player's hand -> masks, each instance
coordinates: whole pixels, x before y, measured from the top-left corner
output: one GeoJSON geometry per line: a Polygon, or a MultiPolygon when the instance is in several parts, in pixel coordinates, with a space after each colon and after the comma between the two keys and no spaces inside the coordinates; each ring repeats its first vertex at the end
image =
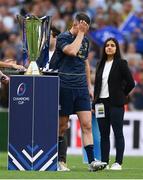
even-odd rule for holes
{"type": "Polygon", "coordinates": [[[90,87],[88,87],[90,98],[92,101],[94,96],[93,93],[93,89],[90,87]]]}
{"type": "Polygon", "coordinates": [[[95,108],[95,104],[94,107],[91,108],[91,112],[95,114],[96,113],[95,108]]]}
{"type": "Polygon", "coordinates": [[[95,98],[92,102],[92,110],[91,108],[92,113],[95,113],[95,98]]]}
{"type": "Polygon", "coordinates": [[[85,21],[81,20],[79,24],[79,32],[83,32],[85,34],[88,32],[89,28],[89,26],[85,21]]]}
{"type": "Polygon", "coordinates": [[[14,64],[13,63],[12,68],[21,70],[25,70],[25,67],[21,65],[14,64]]]}
{"type": "Polygon", "coordinates": [[[1,82],[4,84],[8,84],[9,80],[9,77],[3,74],[1,78],[1,82]]]}

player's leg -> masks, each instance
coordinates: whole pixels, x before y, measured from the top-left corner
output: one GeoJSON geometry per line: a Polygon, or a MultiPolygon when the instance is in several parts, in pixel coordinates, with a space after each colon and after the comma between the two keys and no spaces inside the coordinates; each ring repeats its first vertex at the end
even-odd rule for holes
{"type": "Polygon", "coordinates": [[[60,106],[59,115],[60,113],[59,120],[59,135],[58,152],[59,169],[61,171],[68,171],[71,169],[67,168],[66,164],[67,148],[67,144],[65,140],[66,136],[66,131],[68,128],[69,115],[72,114],[73,108],[73,103],[72,90],[67,88],[60,88],[60,106]]]}
{"type": "Polygon", "coordinates": [[[68,123],[69,117],[67,116],[60,116],[59,119],[59,133],[58,148],[58,170],[61,171],[70,171],[69,167],[68,169],[66,164],[67,148],[66,133],[67,127],[68,129],[68,123]]]}
{"type": "Polygon", "coordinates": [[[80,121],[81,127],[82,132],[83,142],[84,147],[87,154],[89,166],[89,170],[92,171],[96,171],[102,169],[104,169],[105,168],[107,163],[99,161],[99,160],[94,159],[94,152],[93,148],[94,150],[93,139],[92,133],[91,120],[91,111],[79,111],[81,112],[77,112],[78,117],[80,121]]]}

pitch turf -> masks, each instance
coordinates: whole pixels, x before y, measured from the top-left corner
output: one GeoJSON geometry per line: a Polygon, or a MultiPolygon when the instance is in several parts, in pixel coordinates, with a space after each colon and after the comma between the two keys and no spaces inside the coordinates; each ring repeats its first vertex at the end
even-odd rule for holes
{"type": "MultiPolygon", "coordinates": [[[[125,157],[124,160],[123,170],[121,171],[104,170],[95,172],[88,172],[87,167],[87,165],[82,163],[82,157],[80,156],[68,156],[68,165],[71,170],[70,172],[46,172],[28,171],[24,172],[16,171],[8,171],[7,168],[7,154],[5,153],[0,153],[0,179],[143,179],[143,156],[141,157],[125,157]]],[[[113,159],[111,159],[111,162],[113,162],[113,159]]]]}

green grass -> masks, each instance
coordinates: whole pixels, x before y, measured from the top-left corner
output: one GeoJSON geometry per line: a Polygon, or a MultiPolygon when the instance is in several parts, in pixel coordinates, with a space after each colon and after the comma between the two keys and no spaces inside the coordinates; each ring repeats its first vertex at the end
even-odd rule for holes
{"type": "MultiPolygon", "coordinates": [[[[50,172],[46,171],[42,172],[34,171],[8,171],[7,168],[7,154],[5,153],[0,153],[0,179],[143,179],[143,157],[125,157],[124,159],[123,170],[121,171],[104,170],[95,172],[88,172],[87,167],[87,165],[82,163],[82,157],[80,156],[68,156],[68,165],[71,170],[70,172],[50,172]]],[[[111,161],[113,162],[113,157],[111,161]]]]}

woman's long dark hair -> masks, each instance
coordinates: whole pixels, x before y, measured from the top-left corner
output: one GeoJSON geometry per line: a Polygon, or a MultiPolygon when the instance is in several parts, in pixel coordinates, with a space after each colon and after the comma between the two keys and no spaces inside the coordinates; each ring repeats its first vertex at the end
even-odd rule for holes
{"type": "Polygon", "coordinates": [[[115,44],[116,46],[116,51],[114,57],[114,59],[119,60],[121,60],[121,56],[119,44],[117,40],[115,38],[111,37],[107,39],[104,43],[102,53],[101,59],[99,64],[99,68],[98,66],[99,69],[104,62],[105,64],[105,62],[107,59],[107,55],[105,51],[105,49],[107,42],[112,40],[115,44]]]}

